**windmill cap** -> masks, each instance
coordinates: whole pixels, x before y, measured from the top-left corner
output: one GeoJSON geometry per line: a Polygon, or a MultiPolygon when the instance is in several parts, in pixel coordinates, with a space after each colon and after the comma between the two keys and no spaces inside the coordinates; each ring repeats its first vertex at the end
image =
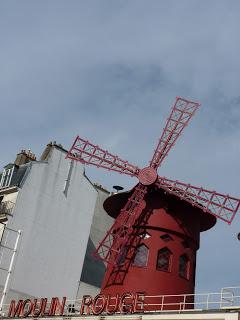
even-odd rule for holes
{"type": "MultiPolygon", "coordinates": [[[[158,198],[160,199],[158,208],[160,208],[162,203],[164,202],[164,208],[168,207],[169,209],[170,207],[174,208],[175,214],[178,210],[176,210],[179,206],[179,213],[186,212],[186,214],[191,214],[191,218],[194,219],[198,217],[200,224],[200,232],[208,230],[212,228],[216,223],[216,217],[206,212],[202,209],[193,206],[186,201],[185,200],[181,200],[177,197],[173,195],[167,194],[164,190],[158,189],[160,190],[152,190],[148,193],[146,201],[149,202],[151,201],[151,197],[154,195],[155,199],[158,198]]],[[[130,197],[134,190],[134,187],[132,190],[111,195],[104,201],[103,206],[108,215],[115,219],[116,219],[120,212],[127,202],[129,197],[130,197]]]]}

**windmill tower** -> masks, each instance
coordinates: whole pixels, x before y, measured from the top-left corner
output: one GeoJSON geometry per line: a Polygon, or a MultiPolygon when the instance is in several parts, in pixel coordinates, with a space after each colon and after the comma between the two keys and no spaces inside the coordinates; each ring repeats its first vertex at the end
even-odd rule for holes
{"type": "MultiPolygon", "coordinates": [[[[139,182],[130,192],[118,193],[108,198],[104,203],[104,207],[108,214],[116,219],[113,225],[99,245],[94,255],[108,265],[100,294],[109,295],[122,294],[126,292],[143,292],[148,295],[167,295],[194,294],[195,280],[196,254],[199,247],[200,232],[210,229],[215,225],[217,218],[230,224],[234,218],[240,204],[240,200],[233,197],[190,185],[179,181],[175,181],[158,175],[157,171],[182,132],[198,109],[200,104],[177,97],[155,151],[148,167],[141,169],[87,141],[77,136],[67,156],[71,159],[138,178],[139,182]]],[[[178,303],[178,297],[171,296],[170,304],[178,303]]],[[[188,302],[192,302],[190,297],[188,302]]]]}

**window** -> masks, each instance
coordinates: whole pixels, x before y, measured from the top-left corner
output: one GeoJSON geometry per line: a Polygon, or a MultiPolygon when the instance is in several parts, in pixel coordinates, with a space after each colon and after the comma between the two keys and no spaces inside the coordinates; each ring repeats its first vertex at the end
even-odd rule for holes
{"type": "Polygon", "coordinates": [[[147,239],[151,237],[151,235],[150,234],[146,232],[141,232],[143,233],[138,234],[139,237],[143,239],[147,239]]]}
{"type": "Polygon", "coordinates": [[[0,187],[8,187],[10,184],[14,169],[14,166],[8,169],[4,169],[2,174],[0,183],[0,187]]]}
{"type": "Polygon", "coordinates": [[[173,240],[173,238],[168,234],[164,234],[159,237],[165,242],[168,242],[173,240]]]}
{"type": "Polygon", "coordinates": [[[181,255],[179,259],[179,276],[180,276],[186,279],[189,279],[189,261],[188,257],[184,254],[185,255],[181,255]]]}
{"type": "Polygon", "coordinates": [[[133,262],[133,266],[142,267],[146,267],[147,265],[148,260],[148,256],[149,250],[147,246],[143,244],[140,244],[142,245],[138,246],[135,257],[133,262]]]}
{"type": "Polygon", "coordinates": [[[171,252],[167,247],[163,248],[158,251],[157,262],[157,267],[156,265],[157,270],[168,272],[172,271],[171,270],[172,254],[172,252],[171,252]]]}

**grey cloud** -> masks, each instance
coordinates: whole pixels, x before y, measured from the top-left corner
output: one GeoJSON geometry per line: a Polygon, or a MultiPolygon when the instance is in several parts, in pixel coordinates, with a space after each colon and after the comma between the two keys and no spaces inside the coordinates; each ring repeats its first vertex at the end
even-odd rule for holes
{"type": "MultiPolygon", "coordinates": [[[[240,184],[238,176],[240,152],[239,146],[240,132],[239,119],[240,65],[239,61],[240,51],[239,39],[240,15],[240,2],[158,1],[68,1],[44,1],[35,2],[25,0],[21,1],[0,1],[0,60],[1,156],[0,161],[1,167],[13,159],[16,152],[23,148],[30,148],[39,155],[47,141],[56,140],[67,148],[76,134],[80,134],[107,149],[140,166],[145,166],[149,161],[176,95],[200,101],[202,106],[160,169],[159,174],[239,196],[240,184]]],[[[227,285],[227,281],[236,283],[240,265],[236,253],[240,245],[234,236],[240,228],[239,215],[231,227],[218,224],[214,230],[202,235],[202,245],[198,263],[198,288],[203,291],[227,285]],[[216,246],[221,246],[223,256],[219,253],[216,259],[211,258],[216,246]],[[229,270],[228,260],[232,260],[232,273],[223,279],[224,270],[229,270]]],[[[136,180],[95,169],[85,168],[88,175],[109,188],[117,183],[129,188],[135,184],[136,180]]]]}

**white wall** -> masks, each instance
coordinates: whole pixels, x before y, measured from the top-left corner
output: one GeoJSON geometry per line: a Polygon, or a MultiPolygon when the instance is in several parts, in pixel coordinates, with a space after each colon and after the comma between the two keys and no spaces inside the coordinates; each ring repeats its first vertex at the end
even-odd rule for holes
{"type": "Polygon", "coordinates": [[[18,195],[13,215],[8,223],[8,227],[22,230],[22,235],[10,286],[12,290],[23,292],[31,296],[42,297],[61,296],[65,295],[69,298],[75,298],[81,273],[85,253],[97,196],[97,192],[88,180],[84,177],[82,164],[74,162],[67,197],[63,193],[65,182],[69,173],[70,159],[65,160],[66,153],[53,147],[48,162],[33,162],[31,169],[18,195]]]}

